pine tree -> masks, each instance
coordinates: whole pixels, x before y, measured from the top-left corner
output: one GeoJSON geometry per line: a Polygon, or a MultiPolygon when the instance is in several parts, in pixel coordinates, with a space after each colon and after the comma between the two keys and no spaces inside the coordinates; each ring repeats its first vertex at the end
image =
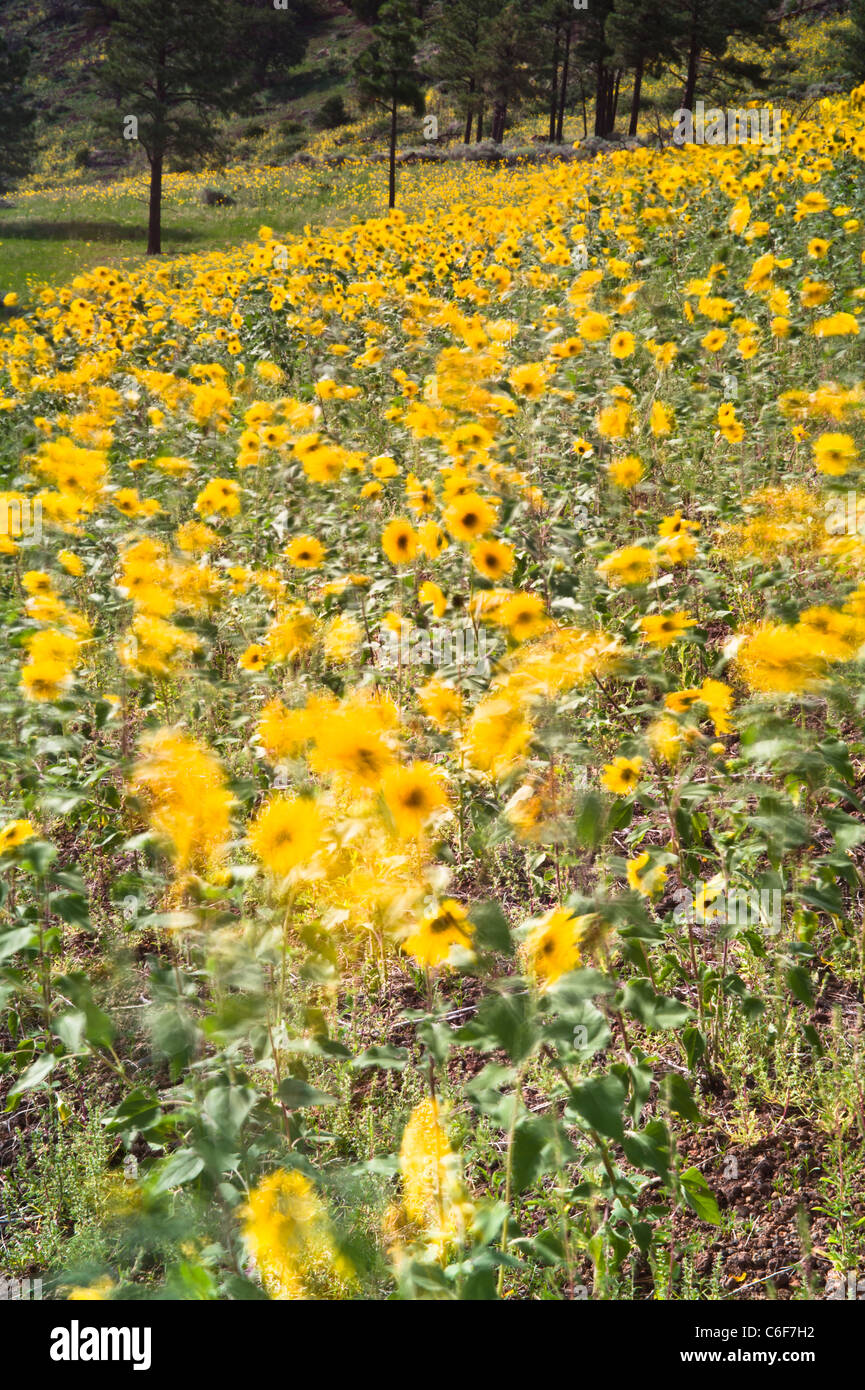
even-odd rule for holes
{"type": "Polygon", "coordinates": [[[362,106],[378,105],[387,110],[390,116],[389,159],[389,207],[394,208],[396,200],[396,163],[397,119],[399,106],[409,106],[417,116],[424,110],[424,96],[416,60],[422,37],[422,27],[409,0],[386,0],[379,10],[372,43],[360,56],[356,65],[356,84],[362,106]]]}
{"type": "Polygon", "coordinates": [[[668,0],[616,0],[615,9],[609,16],[606,32],[616,64],[634,72],[632,101],[629,129],[630,136],[637,134],[643,77],[651,75],[675,56],[676,42],[681,36],[681,19],[671,7],[668,0]]]}
{"type": "Polygon", "coordinates": [[[497,21],[485,36],[481,47],[480,66],[483,89],[492,105],[491,139],[495,143],[502,143],[509,108],[532,91],[532,64],[526,60],[531,56],[536,33],[532,25],[532,17],[521,0],[511,0],[502,7],[497,21]]]}
{"type": "Polygon", "coordinates": [[[591,69],[594,76],[595,90],[595,136],[604,137],[615,128],[621,70],[614,62],[614,52],[607,29],[613,9],[613,0],[592,0],[585,14],[579,16],[576,47],[576,55],[582,66],[591,69]]]}
{"type": "Polygon", "coordinates": [[[218,141],[217,114],[230,111],[242,100],[244,71],[237,58],[233,11],[229,0],[114,0],[117,16],[108,34],[105,61],[100,70],[100,86],[118,105],[110,118],[118,134],[128,117],[135,117],[137,137],[145,151],[151,168],[147,254],[161,253],[161,206],[164,163],[169,151],[180,157],[198,156],[213,149],[218,141]]]}
{"type": "Polygon", "coordinates": [[[686,67],[685,84],[681,104],[684,109],[693,110],[700,70],[709,64],[716,73],[723,73],[740,82],[743,78],[758,83],[762,71],[760,63],[743,62],[724,55],[730,38],[741,36],[765,44],[778,41],[778,29],[767,24],[769,16],[777,7],[777,0],[725,0],[725,4],[718,4],[716,0],[671,0],[673,12],[681,33],[679,48],[686,67]]]}
{"type": "Polygon", "coordinates": [[[7,192],[30,171],[35,149],[33,129],[35,114],[29,105],[24,92],[29,63],[27,51],[20,47],[13,50],[0,33],[0,195],[7,192]]]}
{"type": "Polygon", "coordinates": [[[359,20],[365,24],[375,24],[378,20],[380,9],[385,0],[349,0],[352,9],[359,20]]]}
{"type": "Polygon", "coordinates": [[[571,63],[571,54],[575,27],[573,17],[569,10],[568,18],[563,27],[563,50],[555,135],[555,140],[558,144],[563,142],[564,115],[567,102],[571,63]]]}
{"type": "Polygon", "coordinates": [[[570,66],[570,53],[575,14],[572,0],[535,0],[528,15],[534,35],[535,79],[536,85],[545,96],[549,122],[549,142],[561,141],[561,136],[570,66]]]}
{"type": "Polygon", "coordinates": [[[444,83],[455,98],[458,108],[465,121],[465,144],[471,143],[473,121],[477,116],[478,140],[481,134],[483,95],[482,51],[484,38],[495,23],[501,9],[499,0],[441,0],[431,13],[429,31],[434,49],[431,60],[431,75],[438,81],[444,83]]]}
{"type": "Polygon", "coordinates": [[[272,0],[233,0],[236,50],[248,63],[254,88],[258,90],[268,85],[275,85],[303,59],[311,30],[317,17],[317,7],[312,0],[279,0],[278,8],[272,0]]]}
{"type": "Polygon", "coordinates": [[[850,0],[850,20],[852,26],[846,37],[846,58],[847,64],[857,84],[865,80],[865,0],[850,0]]]}

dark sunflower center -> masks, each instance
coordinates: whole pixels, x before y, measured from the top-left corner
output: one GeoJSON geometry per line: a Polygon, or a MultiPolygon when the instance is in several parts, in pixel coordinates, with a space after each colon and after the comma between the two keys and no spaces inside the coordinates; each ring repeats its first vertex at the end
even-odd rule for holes
{"type": "Polygon", "coordinates": [[[440,934],[452,929],[456,929],[456,925],[451,917],[446,914],[441,914],[430,922],[430,931],[436,934],[440,934]]]}

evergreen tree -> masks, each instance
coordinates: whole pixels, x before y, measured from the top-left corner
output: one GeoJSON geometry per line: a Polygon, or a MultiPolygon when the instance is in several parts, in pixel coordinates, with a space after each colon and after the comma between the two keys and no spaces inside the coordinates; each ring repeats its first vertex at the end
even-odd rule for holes
{"type": "Polygon", "coordinates": [[[440,0],[430,16],[430,36],[434,49],[431,60],[431,75],[438,81],[445,83],[465,121],[465,144],[471,141],[473,121],[477,118],[478,140],[481,136],[483,112],[483,42],[500,13],[500,0],[440,0]]]}
{"type": "Polygon", "coordinates": [[[385,0],[349,0],[351,7],[358,19],[365,24],[375,24],[378,20],[380,9],[385,0]]]}
{"type": "Polygon", "coordinates": [[[857,84],[865,80],[865,0],[850,0],[850,17],[852,28],[847,34],[845,44],[847,65],[857,84]]]}
{"type": "Polygon", "coordinates": [[[100,78],[101,89],[118,104],[111,119],[118,134],[127,117],[135,117],[138,137],[151,167],[147,254],[161,253],[161,206],[164,163],[169,151],[183,158],[212,151],[217,142],[216,115],[232,110],[243,97],[242,73],[233,44],[234,31],[232,6],[225,0],[115,0],[117,16],[109,32],[100,78]]]}
{"type": "Polygon", "coordinates": [[[701,67],[710,66],[715,73],[722,73],[740,83],[743,79],[758,83],[762,73],[761,64],[740,61],[724,55],[730,38],[741,36],[766,45],[779,40],[777,28],[768,24],[769,15],[777,8],[777,0],[727,0],[721,5],[715,0],[671,0],[672,10],[680,30],[679,48],[686,70],[681,108],[693,110],[701,67]]]}
{"type": "Polygon", "coordinates": [[[387,110],[390,116],[389,157],[389,207],[394,208],[396,200],[396,163],[397,119],[399,106],[409,106],[417,116],[424,111],[424,96],[416,60],[422,37],[422,27],[409,0],[385,0],[379,10],[372,43],[359,57],[356,67],[356,80],[361,106],[377,105],[387,110]]]}
{"type": "Polygon", "coordinates": [[[604,137],[614,129],[617,109],[621,70],[614,61],[614,51],[608,31],[608,24],[613,11],[613,0],[592,0],[585,14],[580,16],[577,35],[576,56],[582,67],[592,70],[595,87],[595,136],[604,137]]]}
{"type": "Polygon", "coordinates": [[[26,98],[24,89],[29,63],[27,52],[23,47],[12,49],[0,33],[0,194],[7,192],[30,171],[35,150],[33,130],[35,115],[26,98]]]}
{"type": "Polygon", "coordinates": [[[252,86],[257,90],[268,85],[274,85],[303,60],[312,26],[317,16],[317,8],[312,0],[280,0],[278,9],[272,0],[233,0],[236,51],[249,66],[252,86]]]}
{"type": "MultiPolygon", "coordinates": [[[[381,11],[387,0],[347,0],[356,15],[364,24],[373,25],[378,24],[381,11]]],[[[415,18],[424,21],[431,6],[435,7],[435,0],[412,0],[410,7],[415,18]]]]}
{"type": "Polygon", "coordinates": [[[633,90],[629,129],[630,136],[637,133],[643,77],[652,75],[675,56],[676,42],[681,36],[681,17],[672,9],[668,0],[616,0],[614,11],[609,15],[606,34],[613,51],[614,61],[620,66],[633,71],[633,90]]]}
{"type": "Polygon", "coordinates": [[[530,15],[535,37],[535,49],[537,53],[536,82],[544,96],[548,112],[550,142],[561,141],[563,123],[570,69],[571,46],[575,15],[573,0],[536,0],[530,15]]]}
{"type": "Polygon", "coordinates": [[[491,140],[496,143],[502,142],[509,108],[532,91],[532,64],[526,60],[531,56],[536,33],[532,23],[532,15],[521,0],[510,0],[501,9],[498,19],[485,36],[481,47],[480,66],[483,89],[492,106],[491,140]]]}
{"type": "Polygon", "coordinates": [[[571,65],[572,46],[575,26],[573,16],[569,8],[567,20],[563,23],[563,46],[558,106],[557,108],[555,138],[557,143],[563,143],[564,116],[567,102],[571,65]]]}

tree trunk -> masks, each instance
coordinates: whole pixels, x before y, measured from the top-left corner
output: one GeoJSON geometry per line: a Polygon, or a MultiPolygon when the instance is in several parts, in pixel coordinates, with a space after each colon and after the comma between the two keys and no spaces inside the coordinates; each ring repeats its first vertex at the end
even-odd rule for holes
{"type": "Polygon", "coordinates": [[[603,64],[599,64],[598,73],[598,84],[596,100],[595,135],[604,139],[615,126],[615,106],[617,98],[616,85],[616,76],[613,71],[606,68],[603,64]]]}
{"type": "Polygon", "coordinates": [[[556,130],[556,143],[563,144],[563,126],[566,103],[569,74],[569,59],[571,39],[571,25],[567,24],[565,31],[565,45],[562,69],[561,88],[558,107],[556,130]]]}
{"type": "Polygon", "coordinates": [[[612,84],[610,109],[608,127],[608,129],[611,133],[615,128],[618,106],[622,69],[617,69],[615,76],[615,80],[612,84]]]}
{"type": "Polygon", "coordinates": [[[559,45],[559,27],[557,23],[555,30],[550,98],[549,123],[549,142],[554,144],[556,133],[557,112],[558,100],[559,45]]]}
{"type": "Polygon", "coordinates": [[[473,75],[469,85],[469,100],[464,143],[468,145],[471,141],[472,126],[474,113],[471,98],[475,91],[475,80],[473,75]]]}
{"type": "Polygon", "coordinates": [[[599,58],[596,71],[595,118],[595,125],[594,132],[595,136],[600,137],[605,133],[603,129],[607,102],[606,83],[606,69],[599,58]]]}
{"type": "Polygon", "coordinates": [[[629,136],[637,135],[643,72],[643,61],[641,58],[635,70],[631,111],[629,129],[629,136]]]}
{"type": "MultiPolygon", "coordinates": [[[[161,206],[163,171],[165,145],[157,142],[150,157],[151,171],[150,186],[147,255],[161,255],[161,206]]],[[[160,119],[164,116],[165,88],[165,68],[167,59],[166,48],[162,44],[157,55],[157,68],[155,82],[155,92],[157,107],[160,119]]]]}
{"type": "Polygon", "coordinates": [[[507,111],[506,103],[499,101],[495,103],[494,110],[491,137],[493,143],[501,144],[503,140],[507,111]]]}
{"type": "Polygon", "coordinates": [[[587,139],[587,109],[585,88],[582,69],[580,72],[580,85],[582,112],[583,128],[583,139],[587,139]]]}
{"type": "Polygon", "coordinates": [[[396,153],[397,131],[397,114],[398,108],[396,96],[392,99],[389,158],[389,208],[394,209],[396,201],[396,153]]]}
{"type": "Polygon", "coordinates": [[[484,102],[482,102],[478,110],[477,115],[476,140],[477,143],[481,143],[483,136],[484,102]]]}
{"type": "Polygon", "coordinates": [[[163,162],[164,156],[161,151],[154,154],[151,160],[151,171],[149,205],[148,240],[147,255],[161,255],[161,207],[163,162]]]}
{"type": "Polygon", "coordinates": [[[700,43],[695,29],[691,34],[686,83],[682,100],[682,108],[693,112],[698,72],[700,52],[700,43]]]}

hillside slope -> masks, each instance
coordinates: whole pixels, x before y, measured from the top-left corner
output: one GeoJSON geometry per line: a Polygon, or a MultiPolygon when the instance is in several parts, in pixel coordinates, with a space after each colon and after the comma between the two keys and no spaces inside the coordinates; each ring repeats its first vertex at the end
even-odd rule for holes
{"type": "MultiPolygon", "coordinates": [[[[95,78],[108,30],[97,7],[66,0],[4,0],[3,32],[27,43],[31,50],[31,81],[37,110],[40,153],[34,179],[45,183],[70,174],[100,178],[133,170],[142,153],[123,148],[107,149],[96,123],[102,107],[95,78]]],[[[253,113],[228,123],[226,131],[233,162],[256,158],[262,144],[289,158],[302,144],[327,98],[342,96],[348,104],[354,59],[367,41],[367,32],[341,0],[314,0],[309,8],[319,13],[304,27],[308,46],[302,63],[259,93],[253,113]]]]}

